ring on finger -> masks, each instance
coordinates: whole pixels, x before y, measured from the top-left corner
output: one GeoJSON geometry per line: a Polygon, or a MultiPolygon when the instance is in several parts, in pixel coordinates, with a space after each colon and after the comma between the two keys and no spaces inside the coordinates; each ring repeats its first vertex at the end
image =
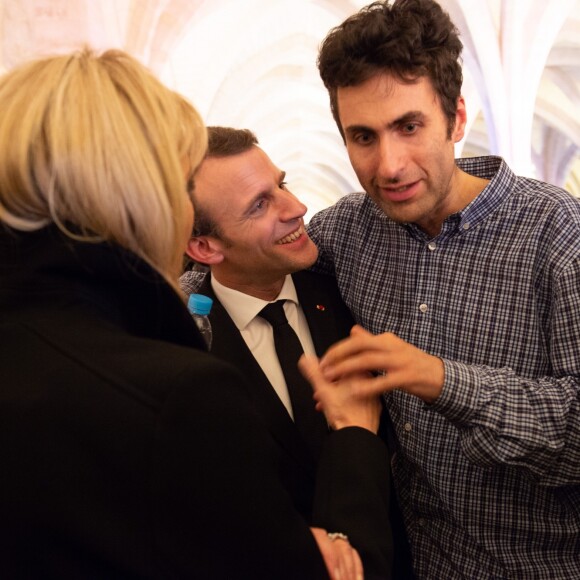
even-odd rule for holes
{"type": "Polygon", "coordinates": [[[339,540],[343,540],[347,542],[348,543],[349,541],[348,536],[342,533],[338,532],[327,533],[329,539],[332,541],[339,540]]]}

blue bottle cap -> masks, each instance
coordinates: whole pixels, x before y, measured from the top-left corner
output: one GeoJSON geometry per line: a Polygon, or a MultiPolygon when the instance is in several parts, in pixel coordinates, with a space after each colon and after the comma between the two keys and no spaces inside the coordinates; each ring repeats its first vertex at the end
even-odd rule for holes
{"type": "Polygon", "coordinates": [[[200,294],[191,294],[189,297],[187,306],[190,313],[193,314],[207,315],[210,313],[213,302],[211,298],[200,294]]]}

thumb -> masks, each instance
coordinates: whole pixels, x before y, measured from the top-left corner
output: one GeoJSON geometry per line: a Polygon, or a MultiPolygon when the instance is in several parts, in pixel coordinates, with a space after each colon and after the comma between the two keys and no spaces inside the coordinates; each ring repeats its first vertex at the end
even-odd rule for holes
{"type": "Polygon", "coordinates": [[[319,360],[316,356],[303,354],[298,361],[298,367],[304,378],[310,382],[314,387],[324,380],[320,369],[319,360]]]}
{"type": "Polygon", "coordinates": [[[352,327],[350,332],[350,336],[372,336],[372,334],[370,333],[361,326],[357,324],[352,327]]]}

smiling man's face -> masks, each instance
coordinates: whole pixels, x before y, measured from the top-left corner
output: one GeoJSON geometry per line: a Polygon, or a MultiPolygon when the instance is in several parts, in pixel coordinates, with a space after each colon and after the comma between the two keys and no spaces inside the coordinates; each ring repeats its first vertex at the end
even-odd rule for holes
{"type": "Polygon", "coordinates": [[[285,186],[285,173],[278,169],[260,147],[254,146],[240,154],[223,157],[211,157],[203,161],[195,177],[195,203],[211,218],[218,228],[216,236],[202,236],[216,253],[212,255],[212,273],[218,281],[227,286],[248,293],[248,288],[261,285],[282,284],[286,274],[307,268],[315,262],[318,252],[316,247],[305,232],[303,218],[307,209],[285,186]]]}

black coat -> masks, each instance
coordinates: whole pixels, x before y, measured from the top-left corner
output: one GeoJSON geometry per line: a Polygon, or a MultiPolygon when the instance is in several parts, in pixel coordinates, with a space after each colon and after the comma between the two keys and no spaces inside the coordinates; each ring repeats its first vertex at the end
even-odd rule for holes
{"type": "MultiPolygon", "coordinates": [[[[0,231],[0,578],[31,578],[326,578],[325,568],[306,521],[296,509],[279,476],[279,450],[250,405],[242,376],[232,367],[200,350],[204,344],[178,295],[136,256],[108,244],[76,243],[62,237],[54,227],[30,234],[0,231]]],[[[334,497],[349,511],[349,496],[342,487],[346,475],[368,488],[366,498],[380,516],[385,498],[379,490],[386,486],[385,451],[380,440],[362,429],[339,430],[327,439],[318,471],[318,525],[342,526],[340,511],[335,508],[334,497]]]]}

